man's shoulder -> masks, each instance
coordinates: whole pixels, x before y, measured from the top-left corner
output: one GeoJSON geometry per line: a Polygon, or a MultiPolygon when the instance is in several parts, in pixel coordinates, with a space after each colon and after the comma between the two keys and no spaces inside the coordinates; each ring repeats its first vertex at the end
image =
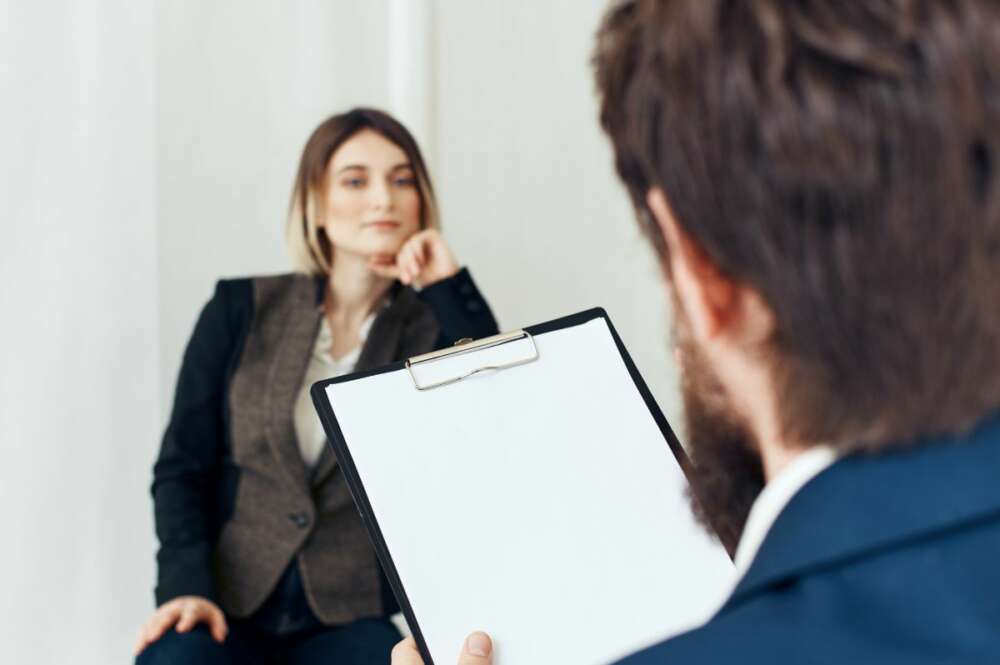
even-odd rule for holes
{"type": "Polygon", "coordinates": [[[701,627],[641,651],[620,662],[624,665],[708,664],[734,662],[750,665],[780,663],[874,663],[908,665],[942,662],[963,663],[987,662],[1000,656],[1000,634],[996,631],[995,618],[1000,615],[1000,567],[995,566],[995,553],[1000,550],[1000,514],[884,550],[865,554],[823,569],[807,571],[773,585],[727,607],[701,627]]]}

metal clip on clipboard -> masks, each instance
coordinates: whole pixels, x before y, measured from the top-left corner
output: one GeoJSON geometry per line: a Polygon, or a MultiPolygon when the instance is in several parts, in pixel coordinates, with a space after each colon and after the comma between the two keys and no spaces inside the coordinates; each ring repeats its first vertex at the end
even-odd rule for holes
{"type": "Polygon", "coordinates": [[[485,371],[507,369],[536,361],[539,357],[538,349],[532,335],[523,329],[513,332],[500,334],[474,341],[470,338],[461,339],[451,348],[444,349],[424,354],[407,359],[405,365],[417,390],[423,391],[455,383],[485,371]],[[481,366],[454,377],[428,384],[421,385],[413,371],[413,366],[486,349],[521,340],[527,338],[531,343],[533,355],[525,358],[499,364],[481,366]]]}

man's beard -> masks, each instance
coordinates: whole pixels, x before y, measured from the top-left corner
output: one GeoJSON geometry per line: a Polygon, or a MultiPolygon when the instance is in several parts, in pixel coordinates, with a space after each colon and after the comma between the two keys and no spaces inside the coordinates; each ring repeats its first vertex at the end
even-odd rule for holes
{"type": "Polygon", "coordinates": [[[753,503],[765,484],[762,462],[754,435],[732,405],[732,401],[703,352],[691,337],[689,325],[676,299],[674,337],[683,364],[681,386],[687,435],[689,441],[688,454],[691,462],[689,499],[694,513],[699,522],[718,537],[730,554],[734,553],[753,503]]]}

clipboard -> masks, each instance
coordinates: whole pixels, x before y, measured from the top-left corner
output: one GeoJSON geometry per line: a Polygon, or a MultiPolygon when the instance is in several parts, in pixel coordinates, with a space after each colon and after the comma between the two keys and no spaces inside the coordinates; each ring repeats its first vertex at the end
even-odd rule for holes
{"type": "MultiPolygon", "coordinates": [[[[732,587],[734,571],[726,551],[696,526],[683,494],[689,461],[603,308],[595,308],[483,340],[460,340],[455,346],[377,368],[318,382],[311,387],[312,399],[376,552],[426,665],[449,665],[455,661],[465,635],[475,629],[490,631],[495,640],[494,665],[526,665],[545,662],[599,663],[611,661],[703,622],[719,607],[732,587]],[[589,441],[589,429],[567,442],[558,436],[536,441],[530,422],[542,422],[549,411],[568,422],[572,396],[588,394],[579,381],[596,378],[594,390],[608,389],[608,400],[631,415],[621,427],[642,433],[635,448],[642,467],[628,467],[630,457],[616,455],[613,441],[605,454],[600,441],[589,441]],[[582,643],[580,653],[563,652],[555,659],[536,636],[525,635],[542,617],[511,619],[512,613],[530,615],[543,603],[579,630],[563,639],[582,643]],[[625,598],[620,607],[563,608],[560,598],[572,599],[585,591],[595,598],[625,598]],[[493,468],[507,470],[511,496],[534,495],[534,503],[515,503],[510,516],[503,508],[502,481],[488,476],[493,468]],[[462,554],[463,536],[450,536],[448,529],[477,528],[479,549],[462,554]],[[552,576],[571,575],[553,583],[533,570],[532,541],[548,543],[535,554],[552,576]],[[476,512],[493,517],[488,524],[448,524],[449,516],[476,512]],[[531,393],[544,376],[567,389],[531,393]],[[492,593],[463,593],[459,587],[486,582],[492,593]],[[578,475],[584,479],[557,478],[562,459],[578,475]],[[585,534],[586,509],[604,533],[585,534]],[[526,573],[536,584],[509,598],[526,573]],[[519,433],[517,439],[488,440],[495,431],[519,433]],[[534,460],[544,458],[550,476],[537,475],[534,460]],[[584,497],[579,505],[560,503],[563,487],[567,496],[584,497]],[[617,533],[622,547],[600,541],[606,533],[617,533]],[[485,474],[483,485],[473,484],[463,472],[485,474]],[[491,562],[490,567],[473,573],[478,555],[491,562]],[[586,357],[569,356],[568,346],[589,350],[586,357]],[[527,533],[515,535],[521,517],[528,522],[527,533]],[[507,533],[487,533],[499,524],[507,533]],[[605,462],[618,472],[602,473],[605,462]],[[652,487],[662,475],[664,488],[652,487]],[[506,411],[515,403],[522,413],[506,411]],[[585,496],[592,486],[597,499],[585,496]]],[[[576,417],[593,421],[604,400],[591,397],[591,408],[576,417]]]]}

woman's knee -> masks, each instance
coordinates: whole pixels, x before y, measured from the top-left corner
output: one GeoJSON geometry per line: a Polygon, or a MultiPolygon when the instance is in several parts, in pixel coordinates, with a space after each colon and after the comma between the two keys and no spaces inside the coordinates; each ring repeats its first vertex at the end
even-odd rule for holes
{"type": "Polygon", "coordinates": [[[199,626],[186,633],[180,633],[172,629],[166,631],[157,641],[150,644],[136,657],[135,665],[206,665],[229,664],[233,662],[226,644],[217,642],[205,627],[199,626]]]}

